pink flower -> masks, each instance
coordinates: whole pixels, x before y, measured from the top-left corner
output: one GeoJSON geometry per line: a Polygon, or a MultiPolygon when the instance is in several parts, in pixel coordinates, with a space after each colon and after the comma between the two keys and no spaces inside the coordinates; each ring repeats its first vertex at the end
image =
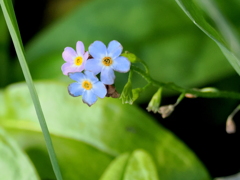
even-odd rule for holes
{"type": "Polygon", "coordinates": [[[89,53],[87,52],[85,52],[84,44],[80,41],[79,40],[76,44],[76,52],[73,48],[69,47],[66,47],[63,52],[62,55],[63,59],[67,62],[63,64],[61,68],[64,75],[68,75],[68,73],[80,72],[84,70],[86,61],[88,59],[89,55],[89,53]]]}

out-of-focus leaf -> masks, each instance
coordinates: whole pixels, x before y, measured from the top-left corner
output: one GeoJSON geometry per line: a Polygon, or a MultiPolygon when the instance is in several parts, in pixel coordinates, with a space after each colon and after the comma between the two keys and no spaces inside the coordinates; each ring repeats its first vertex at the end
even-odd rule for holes
{"type": "Polygon", "coordinates": [[[125,153],[119,156],[114,160],[111,163],[103,175],[100,180],[113,180],[111,179],[118,180],[151,180],[158,180],[157,169],[152,159],[148,153],[146,151],[142,150],[136,150],[130,155],[129,153],[125,153]]]}
{"type": "Polygon", "coordinates": [[[0,173],[0,179],[3,180],[25,180],[29,179],[33,180],[37,180],[39,179],[37,174],[32,163],[30,161],[26,155],[19,147],[14,140],[10,138],[8,134],[2,129],[0,127],[0,173]]]}
{"type": "MultiPolygon", "coordinates": [[[[156,164],[159,177],[168,180],[183,180],[196,180],[209,179],[209,175],[204,167],[194,154],[179,140],[171,133],[156,123],[147,115],[134,106],[121,104],[120,100],[107,98],[99,99],[97,103],[90,107],[83,103],[80,98],[74,98],[68,95],[67,89],[67,85],[49,81],[44,83],[36,83],[36,87],[50,131],[52,135],[70,139],[89,144],[93,148],[103,152],[108,156],[112,157],[127,152],[133,151],[136,149],[143,149],[150,153],[156,164]]],[[[40,130],[28,90],[25,84],[15,84],[10,86],[5,90],[3,103],[6,107],[7,111],[2,115],[0,123],[5,127],[13,131],[18,130],[38,132],[40,130]],[[25,122],[30,123],[27,126],[25,122]]],[[[98,167],[103,167],[101,160],[96,161],[92,158],[88,163],[95,166],[96,174],[104,171],[101,169],[97,172],[98,167]]],[[[81,152],[79,152],[79,158],[74,158],[74,161],[82,161],[81,152]]],[[[87,151],[83,155],[83,157],[90,156],[87,151]]],[[[87,176],[87,170],[84,170],[83,175],[87,176]]],[[[66,146],[66,143],[61,143],[61,146],[66,146]]],[[[96,156],[100,153],[95,150],[96,156]]],[[[62,150],[56,149],[57,153],[62,150]]],[[[65,169],[62,167],[63,175],[65,169]]],[[[60,163],[61,167],[65,165],[60,163]]]]}
{"type": "MultiPolygon", "coordinates": [[[[99,179],[99,178],[105,169],[112,160],[113,156],[105,153],[97,148],[92,146],[87,143],[75,139],[53,134],[52,139],[56,154],[63,178],[69,180],[75,180],[79,179],[90,180],[99,179]]],[[[35,129],[36,123],[33,127],[29,121],[22,121],[18,127],[13,128],[11,127],[15,125],[8,124],[8,129],[12,136],[13,135],[20,145],[26,152],[29,156],[33,162],[38,172],[41,179],[55,179],[55,178],[46,148],[42,133],[35,129]]],[[[11,122],[14,123],[15,121],[11,122]]]]}
{"type": "Polygon", "coordinates": [[[126,153],[122,154],[115,158],[110,164],[101,177],[100,180],[113,180],[111,179],[118,180],[122,180],[124,173],[125,167],[126,169],[127,162],[130,156],[130,153],[126,153]]]}
{"type": "Polygon", "coordinates": [[[226,21],[225,19],[218,10],[216,6],[216,4],[214,4],[212,0],[207,1],[203,2],[194,0],[176,0],[176,1],[183,10],[192,21],[207,35],[213,40],[214,40],[228,60],[240,76],[240,57],[239,48],[240,50],[239,39],[235,35],[234,31],[226,21]],[[209,17],[215,21],[216,25],[219,29],[217,30],[206,20],[204,15],[200,8],[199,7],[199,3],[203,9],[207,13],[209,17]]]}
{"type": "MultiPolygon", "coordinates": [[[[64,18],[55,23],[36,36],[26,48],[26,54],[32,74],[34,79],[55,78],[63,78],[60,68],[64,62],[61,56],[63,49],[67,46],[75,48],[76,41],[80,40],[85,43],[86,49],[94,40],[100,40],[107,44],[115,38],[123,45],[124,49],[135,54],[149,65],[150,73],[154,79],[166,82],[175,82],[183,86],[198,86],[221,78],[235,72],[232,68],[226,61],[220,50],[186,18],[184,14],[174,1],[164,0],[117,0],[113,2],[110,0],[94,0],[86,2],[84,5],[79,6],[76,10],[64,18]],[[211,68],[213,64],[215,68],[211,68]]],[[[127,77],[117,75],[117,84],[119,87],[123,87],[127,77]]],[[[145,81],[140,77],[134,75],[134,82],[138,88],[145,81]]],[[[139,97],[148,101],[152,94],[151,88],[146,94],[139,97]]],[[[19,78],[20,71],[16,74],[19,78]]]]}
{"type": "Polygon", "coordinates": [[[124,176],[123,180],[159,180],[157,173],[157,170],[153,161],[150,155],[146,152],[142,150],[138,150],[134,151],[128,162],[124,176]]]}

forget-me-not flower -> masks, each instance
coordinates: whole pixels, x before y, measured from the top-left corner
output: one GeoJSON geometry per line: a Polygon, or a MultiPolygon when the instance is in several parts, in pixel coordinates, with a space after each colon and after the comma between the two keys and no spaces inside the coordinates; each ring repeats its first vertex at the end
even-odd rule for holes
{"type": "Polygon", "coordinates": [[[89,56],[89,53],[87,52],[85,52],[84,44],[80,41],[78,41],[76,45],[76,51],[72,48],[71,47],[67,47],[65,48],[63,53],[62,54],[63,59],[67,62],[63,64],[61,68],[64,75],[68,75],[68,73],[73,72],[80,72],[84,70],[85,65],[86,61],[89,56]]]}
{"type": "Polygon", "coordinates": [[[98,79],[93,73],[94,72],[86,71],[83,73],[79,72],[71,73],[68,74],[70,78],[76,81],[68,86],[68,90],[70,95],[75,97],[78,96],[82,96],[82,101],[90,106],[96,102],[97,101],[97,97],[103,98],[106,96],[107,92],[107,90],[104,84],[100,81],[98,79]]]}
{"type": "Polygon", "coordinates": [[[95,75],[101,72],[100,77],[100,78],[103,83],[107,85],[112,85],[114,82],[115,76],[114,71],[123,72],[128,72],[130,69],[130,62],[126,57],[120,56],[122,52],[123,48],[121,44],[118,41],[114,40],[108,44],[108,47],[104,46],[106,45],[100,41],[96,41],[89,46],[89,54],[94,58],[87,60],[87,61],[85,65],[85,70],[87,70],[92,71],[95,75]]]}

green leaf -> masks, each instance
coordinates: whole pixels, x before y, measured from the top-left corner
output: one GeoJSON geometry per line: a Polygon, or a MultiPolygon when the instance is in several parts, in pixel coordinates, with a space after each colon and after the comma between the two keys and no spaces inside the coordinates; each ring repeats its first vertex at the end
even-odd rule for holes
{"type": "Polygon", "coordinates": [[[240,50],[239,40],[235,34],[229,23],[228,23],[222,15],[217,8],[217,5],[211,0],[202,2],[198,0],[176,0],[176,1],[183,10],[192,21],[208,36],[219,46],[223,53],[225,55],[229,62],[237,72],[240,76],[240,57],[239,48],[240,50]],[[200,4],[202,8],[215,23],[218,28],[218,29],[215,28],[206,20],[205,15],[199,6],[199,4],[200,4]]]}
{"type": "Polygon", "coordinates": [[[111,179],[118,180],[122,180],[124,173],[125,167],[126,169],[127,162],[130,156],[130,153],[126,153],[122,154],[115,158],[110,164],[101,177],[100,180],[113,180],[111,179]]]}
{"type": "MultiPolygon", "coordinates": [[[[50,81],[35,83],[47,122],[50,131],[53,136],[65,138],[90,145],[97,157],[86,162],[86,157],[92,156],[92,152],[85,151],[82,155],[80,151],[78,158],[71,156],[69,161],[73,162],[78,161],[87,166],[94,166],[96,170],[92,171],[82,170],[78,178],[86,178],[90,172],[100,179],[100,173],[104,173],[102,167],[106,168],[111,159],[123,153],[133,151],[140,148],[145,150],[150,153],[154,160],[158,171],[158,176],[166,180],[183,180],[201,180],[210,178],[205,168],[193,153],[177,138],[173,134],[154,122],[148,114],[134,106],[128,105],[123,105],[119,99],[112,99],[108,98],[100,99],[91,107],[89,107],[81,101],[81,97],[74,98],[68,95],[67,89],[67,85],[57,82],[50,81]],[[107,157],[96,160],[98,156],[102,156],[101,152],[105,153],[107,157]]],[[[1,104],[7,107],[0,119],[0,124],[12,132],[27,131],[40,132],[40,130],[31,100],[28,92],[27,87],[24,83],[10,85],[4,92],[4,100],[1,104]]],[[[61,146],[66,147],[66,142],[57,146],[56,152],[61,160],[61,153],[65,153],[66,159],[66,151],[59,150],[61,146]]],[[[69,173],[75,174],[75,169],[71,171],[71,168],[61,168],[63,176],[69,173]]],[[[63,167],[72,163],[63,164],[60,159],[60,166],[63,167]]],[[[39,149],[38,143],[33,145],[39,149]]],[[[14,135],[18,138],[18,132],[14,135]]],[[[28,137],[32,137],[31,132],[28,137]]],[[[71,154],[71,149],[67,154],[71,154]]]]}
{"type": "MultiPolygon", "coordinates": [[[[52,139],[58,161],[62,174],[63,179],[72,180],[82,179],[87,180],[94,180],[99,178],[113,158],[113,156],[105,153],[97,148],[92,146],[88,143],[71,138],[65,137],[60,135],[52,134],[52,139]]],[[[48,154],[46,149],[44,140],[40,131],[35,129],[37,125],[33,125],[28,121],[22,121],[16,126],[10,123],[16,123],[16,121],[10,122],[5,126],[11,134],[17,140],[19,144],[26,152],[34,164],[38,172],[41,179],[55,179],[55,177],[51,165],[48,154]]]]}
{"type": "Polygon", "coordinates": [[[1,128],[0,129],[0,167],[1,171],[0,175],[0,179],[5,180],[27,180],[25,179],[37,180],[39,179],[37,174],[32,164],[26,155],[19,147],[14,140],[10,138],[8,134],[1,128]]]}
{"type": "Polygon", "coordinates": [[[114,160],[111,163],[103,175],[100,179],[101,180],[113,180],[111,179],[118,180],[158,180],[157,169],[150,155],[144,150],[139,149],[132,152],[131,156],[129,153],[125,153],[120,155],[114,160]]]}
{"type": "Polygon", "coordinates": [[[153,161],[151,157],[146,151],[140,150],[135,150],[129,160],[127,165],[123,180],[159,180],[157,173],[157,170],[153,161]]]}

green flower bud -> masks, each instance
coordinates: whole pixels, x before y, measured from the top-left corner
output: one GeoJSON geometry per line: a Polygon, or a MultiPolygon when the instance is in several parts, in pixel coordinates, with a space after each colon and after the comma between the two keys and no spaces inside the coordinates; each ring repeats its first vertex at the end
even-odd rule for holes
{"type": "Polygon", "coordinates": [[[128,78],[128,81],[124,87],[120,97],[121,100],[122,98],[122,102],[123,104],[127,103],[132,104],[133,102],[133,97],[132,88],[132,84],[131,80],[132,78],[133,72],[130,70],[128,78]]]}
{"type": "Polygon", "coordinates": [[[133,102],[138,99],[138,98],[143,90],[142,88],[136,88],[132,90],[133,98],[133,102]]]}
{"type": "Polygon", "coordinates": [[[125,104],[127,103],[132,104],[134,100],[133,100],[132,85],[131,81],[128,81],[126,85],[125,85],[120,97],[121,100],[122,98],[122,103],[125,104]]]}
{"type": "Polygon", "coordinates": [[[135,54],[131,53],[127,51],[126,51],[120,55],[123,56],[127,58],[128,58],[128,59],[131,63],[135,63],[135,62],[139,61],[135,54]]]}
{"type": "Polygon", "coordinates": [[[161,96],[162,88],[159,88],[158,90],[153,96],[151,100],[148,105],[147,109],[149,112],[152,111],[155,113],[157,113],[161,102],[161,96]]]}

